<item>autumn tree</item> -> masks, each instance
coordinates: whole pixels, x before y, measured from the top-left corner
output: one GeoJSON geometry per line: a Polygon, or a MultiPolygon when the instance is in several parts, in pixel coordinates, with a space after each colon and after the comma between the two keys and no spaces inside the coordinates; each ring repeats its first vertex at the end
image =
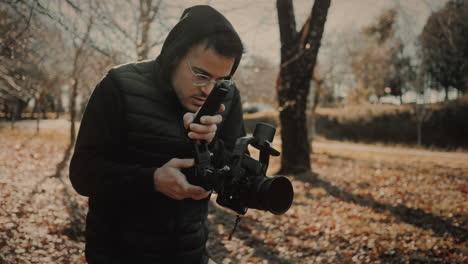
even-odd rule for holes
{"type": "Polygon", "coordinates": [[[320,50],[320,57],[314,70],[312,85],[320,86],[319,92],[314,87],[309,100],[312,104],[310,107],[311,111],[315,110],[319,104],[323,106],[333,106],[339,104],[342,98],[341,90],[345,87],[349,86],[348,83],[349,76],[352,76],[347,60],[347,49],[346,45],[350,44],[346,39],[343,32],[335,32],[332,34],[328,34],[327,38],[322,40],[323,44],[320,50]]]}
{"type": "Polygon", "coordinates": [[[0,59],[2,63],[0,65],[0,101],[3,106],[3,111],[6,118],[13,119],[18,118],[19,114],[33,95],[34,92],[28,89],[23,89],[22,84],[25,80],[23,73],[26,69],[16,62],[19,59],[26,59],[30,47],[27,36],[30,18],[23,19],[14,16],[12,10],[2,5],[1,4],[0,9],[0,59]]]}
{"type": "Polygon", "coordinates": [[[414,79],[414,71],[412,66],[410,57],[404,53],[404,46],[402,40],[396,35],[396,17],[397,13],[396,9],[390,8],[381,13],[373,23],[365,28],[361,33],[362,48],[354,48],[351,64],[352,70],[356,80],[356,87],[349,92],[348,97],[349,101],[355,103],[361,103],[370,101],[372,96],[378,101],[383,97],[391,95],[400,98],[400,102],[403,103],[402,96],[404,92],[412,88],[408,84],[412,77],[414,79]]]}
{"type": "Polygon", "coordinates": [[[403,53],[403,45],[400,41],[398,46],[396,46],[389,55],[390,56],[389,69],[387,76],[385,76],[384,81],[384,91],[385,95],[391,95],[399,98],[402,105],[403,103],[403,94],[408,91],[415,88],[412,87],[412,83],[416,77],[415,68],[412,64],[411,58],[403,53]]]}
{"type": "Polygon", "coordinates": [[[464,93],[468,88],[468,16],[468,1],[464,0],[452,0],[447,3],[444,8],[432,14],[427,21],[419,38],[422,54],[423,63],[426,65],[427,72],[435,82],[436,88],[442,87],[445,92],[445,100],[448,100],[448,94],[449,88],[454,88],[458,91],[459,95],[464,93]]]}
{"type": "Polygon", "coordinates": [[[56,90],[56,85],[51,85],[51,81],[57,79],[58,73],[49,66],[57,64],[49,62],[54,60],[55,56],[53,56],[57,50],[61,50],[61,43],[57,30],[44,24],[36,15],[33,7],[11,5],[3,2],[0,6],[0,59],[2,62],[0,65],[0,102],[3,106],[6,118],[13,121],[22,117],[22,114],[31,101],[34,105],[33,112],[60,108],[60,102],[54,99],[60,96],[52,96],[56,90]]]}
{"type": "Polygon", "coordinates": [[[287,174],[290,173],[295,174],[310,171],[311,167],[310,162],[310,143],[308,139],[306,109],[311,77],[315,66],[319,49],[330,4],[330,0],[316,0],[306,21],[298,32],[297,30],[293,5],[292,0],[277,0],[276,4],[279,23],[280,38],[281,44],[281,63],[277,83],[277,89],[281,127],[282,150],[281,163],[281,173],[287,174]]]}

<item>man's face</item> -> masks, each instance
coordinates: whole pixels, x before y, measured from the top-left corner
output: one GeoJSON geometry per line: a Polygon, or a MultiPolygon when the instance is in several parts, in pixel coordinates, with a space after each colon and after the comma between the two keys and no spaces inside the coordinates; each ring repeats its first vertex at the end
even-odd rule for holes
{"type": "Polygon", "coordinates": [[[206,99],[215,85],[213,80],[224,79],[229,77],[230,73],[236,59],[219,55],[215,50],[208,48],[203,43],[195,46],[190,49],[185,57],[180,60],[172,76],[172,84],[175,90],[176,95],[183,106],[188,110],[192,112],[196,112],[206,99]],[[198,86],[194,84],[200,82],[196,76],[198,74],[206,75],[212,79],[207,84],[202,86],[198,86]]]}

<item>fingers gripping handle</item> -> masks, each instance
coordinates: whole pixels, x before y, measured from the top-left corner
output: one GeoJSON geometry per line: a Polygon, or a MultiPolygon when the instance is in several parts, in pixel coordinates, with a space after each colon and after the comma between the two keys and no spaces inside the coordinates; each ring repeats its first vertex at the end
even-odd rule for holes
{"type": "Polygon", "coordinates": [[[227,94],[228,90],[224,83],[220,82],[221,83],[217,83],[209,95],[207,99],[198,112],[195,117],[193,123],[195,123],[199,124],[200,122],[200,118],[203,116],[207,115],[208,116],[214,116],[220,107],[222,101],[227,94]]]}
{"type": "MultiPolygon", "coordinates": [[[[208,190],[212,189],[211,183],[213,184],[209,178],[211,174],[209,172],[212,166],[211,163],[211,155],[208,149],[208,145],[205,141],[201,141],[198,144],[196,140],[192,140],[194,148],[195,156],[195,167],[191,170],[183,170],[184,174],[186,175],[188,180],[191,184],[201,186],[208,190]]],[[[216,114],[220,107],[222,101],[229,91],[225,84],[219,81],[215,86],[209,95],[207,99],[195,116],[193,123],[200,124],[200,118],[205,115],[212,116],[216,114]]]]}

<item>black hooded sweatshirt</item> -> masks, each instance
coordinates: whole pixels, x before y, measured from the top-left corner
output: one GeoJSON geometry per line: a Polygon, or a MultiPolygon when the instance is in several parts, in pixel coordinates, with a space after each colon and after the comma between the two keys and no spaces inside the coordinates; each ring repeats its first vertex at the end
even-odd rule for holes
{"type": "MultiPolygon", "coordinates": [[[[225,31],[236,32],[224,16],[209,6],[195,6],[185,10],[180,20],[168,35],[160,54],[156,60],[123,65],[111,69],[94,90],[83,117],[70,167],[70,179],[77,192],[89,198],[89,208],[86,223],[86,258],[89,263],[206,263],[207,257],[205,246],[208,230],[206,217],[208,199],[198,201],[190,199],[174,200],[154,190],[153,172],[172,158],[193,158],[193,147],[186,135],[182,119],[185,110],[178,100],[171,83],[170,77],[175,66],[174,62],[186,53],[188,49],[209,35],[225,31]]],[[[233,86],[224,102],[226,109],[222,114],[223,120],[210,147],[216,156],[232,149],[237,138],[245,135],[239,93],[233,86]]],[[[235,71],[241,59],[237,57],[231,73],[235,71]]]]}

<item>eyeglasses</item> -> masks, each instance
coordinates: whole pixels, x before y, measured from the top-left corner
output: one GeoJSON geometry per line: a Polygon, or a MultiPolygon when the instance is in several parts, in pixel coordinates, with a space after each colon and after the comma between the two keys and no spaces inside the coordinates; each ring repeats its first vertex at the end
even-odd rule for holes
{"type": "Polygon", "coordinates": [[[221,79],[217,80],[212,78],[211,77],[204,74],[194,72],[189,60],[187,60],[187,64],[193,76],[193,79],[192,84],[196,86],[205,86],[209,84],[210,83],[212,83],[217,84],[215,83],[221,82],[225,83],[228,87],[230,86],[235,82],[231,79],[221,79]]]}

